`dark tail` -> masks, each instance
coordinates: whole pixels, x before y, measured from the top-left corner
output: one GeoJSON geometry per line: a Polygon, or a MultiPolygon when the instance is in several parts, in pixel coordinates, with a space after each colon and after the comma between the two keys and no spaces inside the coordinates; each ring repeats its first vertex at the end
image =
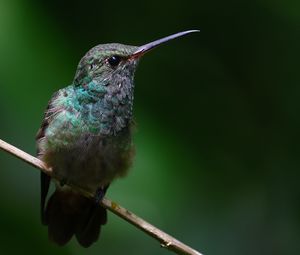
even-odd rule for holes
{"type": "Polygon", "coordinates": [[[106,209],[97,204],[93,201],[81,195],[70,190],[59,190],[57,189],[49,199],[45,211],[42,207],[42,220],[43,224],[48,226],[49,239],[58,244],[59,245],[65,245],[72,237],[74,235],[80,244],[84,247],[88,247],[99,238],[101,226],[105,224],[107,220],[107,216],[106,209]]]}

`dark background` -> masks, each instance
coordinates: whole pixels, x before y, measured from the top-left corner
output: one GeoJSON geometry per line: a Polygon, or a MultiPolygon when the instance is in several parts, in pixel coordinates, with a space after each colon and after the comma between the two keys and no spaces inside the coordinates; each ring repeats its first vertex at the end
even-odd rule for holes
{"type": "MultiPolygon", "coordinates": [[[[5,140],[34,155],[35,151],[35,135],[40,125],[45,107],[53,92],[71,83],[78,61],[88,49],[100,43],[115,42],[139,45],[179,31],[190,29],[201,29],[200,33],[187,36],[160,47],[143,58],[136,73],[135,116],[138,126],[135,138],[137,153],[134,166],[128,177],[112,184],[107,196],[182,241],[207,255],[224,254],[236,255],[259,254],[300,254],[300,209],[299,166],[300,85],[299,73],[300,3],[295,1],[200,1],[196,0],[176,1],[59,1],[34,1],[0,0],[0,138],[5,140]]],[[[167,250],[161,249],[156,241],[117,217],[109,213],[109,222],[103,229],[102,238],[90,249],[82,249],[74,240],[63,249],[48,242],[46,228],[41,226],[39,216],[39,172],[26,164],[0,151],[0,254],[28,253],[61,254],[171,254],[167,250]]]]}

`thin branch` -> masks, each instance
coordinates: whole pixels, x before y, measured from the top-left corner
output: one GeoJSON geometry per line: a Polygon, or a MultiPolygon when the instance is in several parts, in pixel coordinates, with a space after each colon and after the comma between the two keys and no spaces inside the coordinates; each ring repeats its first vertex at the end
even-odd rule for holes
{"type": "MultiPolygon", "coordinates": [[[[181,242],[147,222],[118,204],[113,202],[106,198],[102,198],[104,199],[99,203],[113,213],[140,229],[147,234],[159,241],[162,247],[166,248],[178,254],[199,255],[202,254],[181,242]]],[[[19,149],[11,145],[0,139],[0,148],[5,151],[19,158],[28,163],[34,167],[42,171],[53,178],[58,179],[54,175],[51,168],[47,168],[47,166],[42,161],[19,149]]],[[[78,191],[83,195],[90,198],[95,195],[71,184],[67,184],[78,191]]]]}

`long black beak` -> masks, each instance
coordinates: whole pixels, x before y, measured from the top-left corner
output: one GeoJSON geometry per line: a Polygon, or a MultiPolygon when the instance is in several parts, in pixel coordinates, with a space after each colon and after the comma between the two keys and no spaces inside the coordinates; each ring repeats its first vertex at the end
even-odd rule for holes
{"type": "Polygon", "coordinates": [[[174,34],[171,35],[154,41],[141,46],[133,53],[131,57],[134,58],[138,58],[145,54],[145,53],[162,44],[169,41],[179,37],[181,37],[190,33],[199,32],[201,31],[199,30],[187,30],[189,31],[185,31],[174,34]]]}

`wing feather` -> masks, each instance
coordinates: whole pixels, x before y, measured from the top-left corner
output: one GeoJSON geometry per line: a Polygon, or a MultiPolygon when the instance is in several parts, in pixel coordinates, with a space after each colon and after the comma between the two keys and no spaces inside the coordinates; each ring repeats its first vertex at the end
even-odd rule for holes
{"type": "MultiPolygon", "coordinates": [[[[37,157],[41,159],[43,155],[42,142],[45,138],[45,133],[54,114],[53,113],[54,107],[52,103],[55,99],[56,100],[59,95],[59,91],[55,93],[54,93],[52,97],[47,106],[41,126],[37,133],[36,137],[37,145],[37,157]]],[[[47,196],[49,190],[50,182],[51,178],[47,175],[45,173],[41,172],[40,177],[41,191],[40,206],[41,220],[44,225],[47,225],[45,214],[45,207],[47,196]]]]}

